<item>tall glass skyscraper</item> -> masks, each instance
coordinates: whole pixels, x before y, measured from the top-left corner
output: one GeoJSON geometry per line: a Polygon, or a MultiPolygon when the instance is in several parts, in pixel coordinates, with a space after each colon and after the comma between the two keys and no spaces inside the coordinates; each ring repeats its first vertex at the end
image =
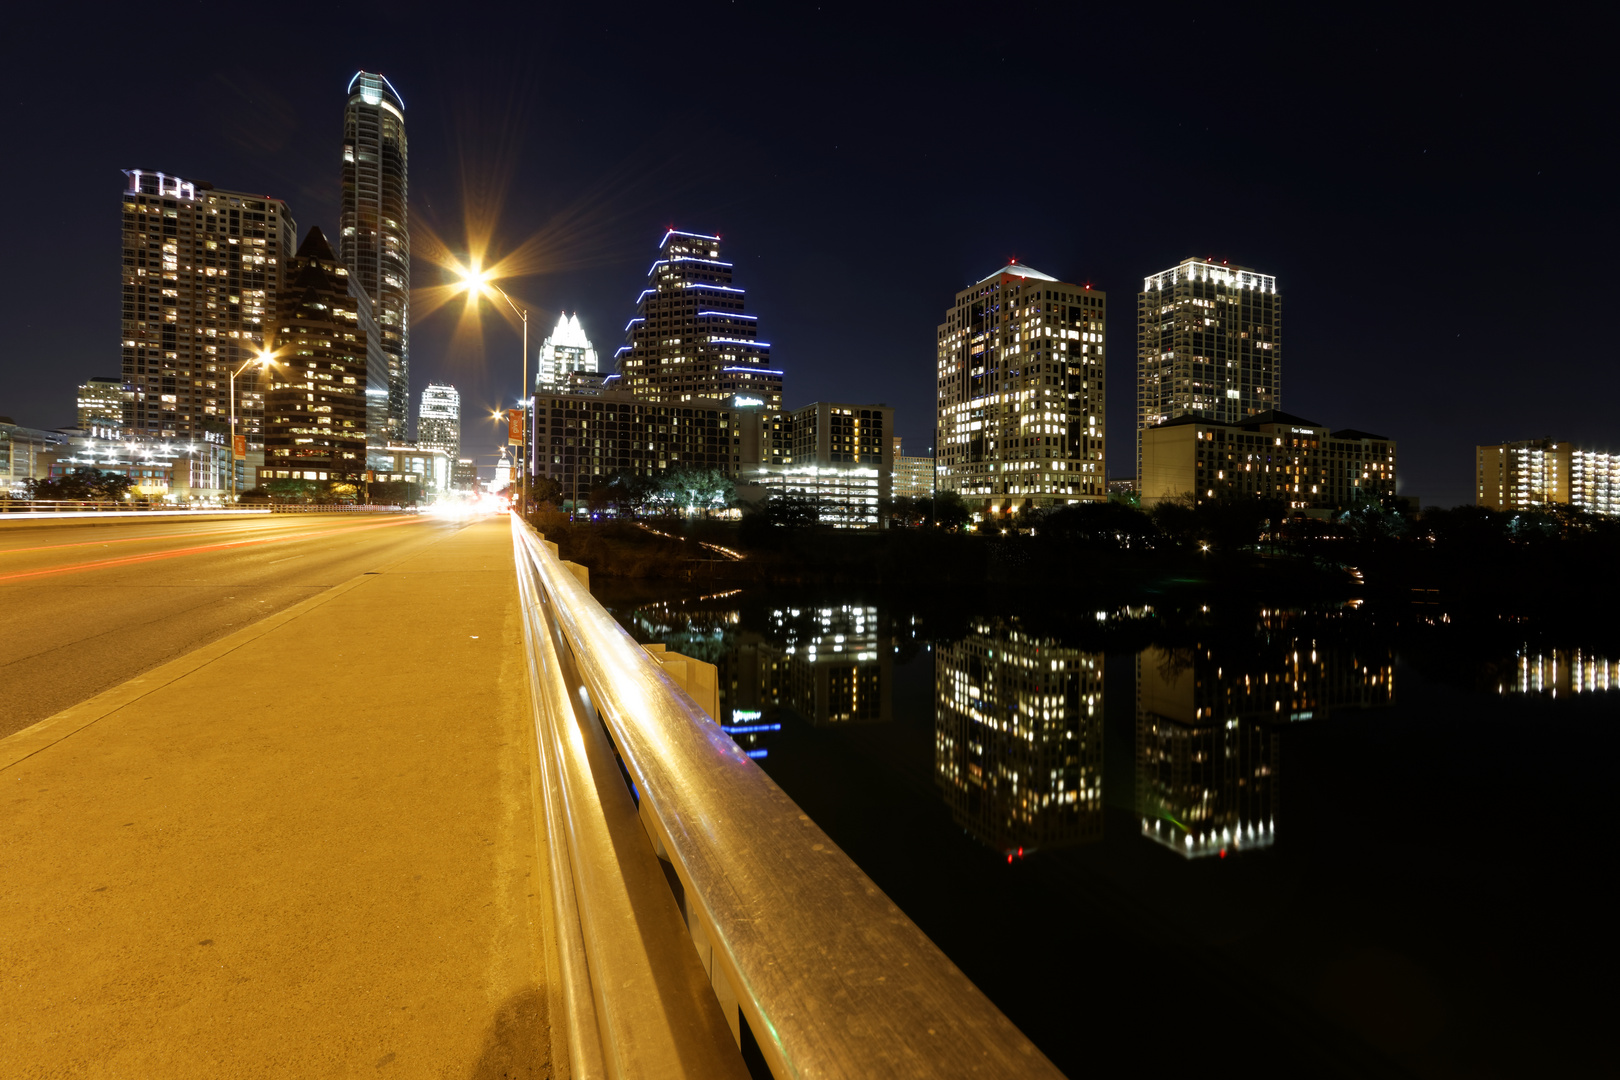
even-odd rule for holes
{"type": "Polygon", "coordinates": [[[370,300],[388,366],[387,436],[398,441],[409,437],[409,345],[410,248],[408,226],[408,153],[402,99],[383,75],[359,71],[350,81],[345,112],[340,247],[341,258],[370,300]]]}

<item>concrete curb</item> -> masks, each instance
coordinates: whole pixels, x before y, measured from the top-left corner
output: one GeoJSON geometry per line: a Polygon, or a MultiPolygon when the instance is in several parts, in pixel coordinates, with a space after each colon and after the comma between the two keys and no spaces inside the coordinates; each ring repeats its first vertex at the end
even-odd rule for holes
{"type": "Polygon", "coordinates": [[[356,576],[319,594],[94,696],[0,740],[0,768],[1,772],[156,691],[202,668],[355,588],[378,571],[370,571],[356,576]]]}

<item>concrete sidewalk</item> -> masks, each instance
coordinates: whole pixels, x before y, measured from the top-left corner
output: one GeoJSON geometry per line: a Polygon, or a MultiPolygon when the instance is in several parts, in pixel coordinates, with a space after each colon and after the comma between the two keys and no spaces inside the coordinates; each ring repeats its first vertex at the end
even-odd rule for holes
{"type": "Polygon", "coordinates": [[[0,1072],[7,1077],[524,1077],[549,1075],[550,1039],[546,1024],[547,886],[536,833],[534,743],[509,523],[504,517],[471,525],[413,557],[346,583],[0,742],[0,1072]]]}

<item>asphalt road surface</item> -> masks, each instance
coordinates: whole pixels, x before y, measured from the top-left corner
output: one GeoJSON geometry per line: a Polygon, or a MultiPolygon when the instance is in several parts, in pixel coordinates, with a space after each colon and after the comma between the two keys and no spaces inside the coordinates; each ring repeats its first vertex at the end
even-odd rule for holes
{"type": "Polygon", "coordinates": [[[304,514],[180,521],[127,518],[81,523],[0,522],[0,738],[355,576],[387,566],[459,530],[465,523],[407,514],[304,514]]]}

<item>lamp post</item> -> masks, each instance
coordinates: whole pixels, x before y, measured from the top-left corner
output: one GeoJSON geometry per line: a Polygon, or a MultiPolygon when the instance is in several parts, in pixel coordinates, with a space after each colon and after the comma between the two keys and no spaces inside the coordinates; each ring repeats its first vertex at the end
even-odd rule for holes
{"type": "Polygon", "coordinates": [[[275,365],[274,351],[263,351],[246,361],[229,376],[229,434],[230,442],[228,459],[229,463],[229,504],[234,505],[236,497],[235,443],[236,429],[236,399],[234,389],[234,384],[237,377],[250,366],[257,364],[262,368],[275,365]]]}
{"type": "Polygon", "coordinates": [[[527,473],[529,461],[529,441],[531,437],[531,426],[528,422],[532,393],[527,380],[527,334],[529,314],[526,308],[519,308],[506,292],[490,280],[491,272],[480,269],[480,263],[475,258],[470,266],[456,271],[472,299],[490,289],[501,297],[522,322],[522,355],[521,359],[523,439],[519,479],[519,513],[526,518],[527,504],[527,473]]]}

